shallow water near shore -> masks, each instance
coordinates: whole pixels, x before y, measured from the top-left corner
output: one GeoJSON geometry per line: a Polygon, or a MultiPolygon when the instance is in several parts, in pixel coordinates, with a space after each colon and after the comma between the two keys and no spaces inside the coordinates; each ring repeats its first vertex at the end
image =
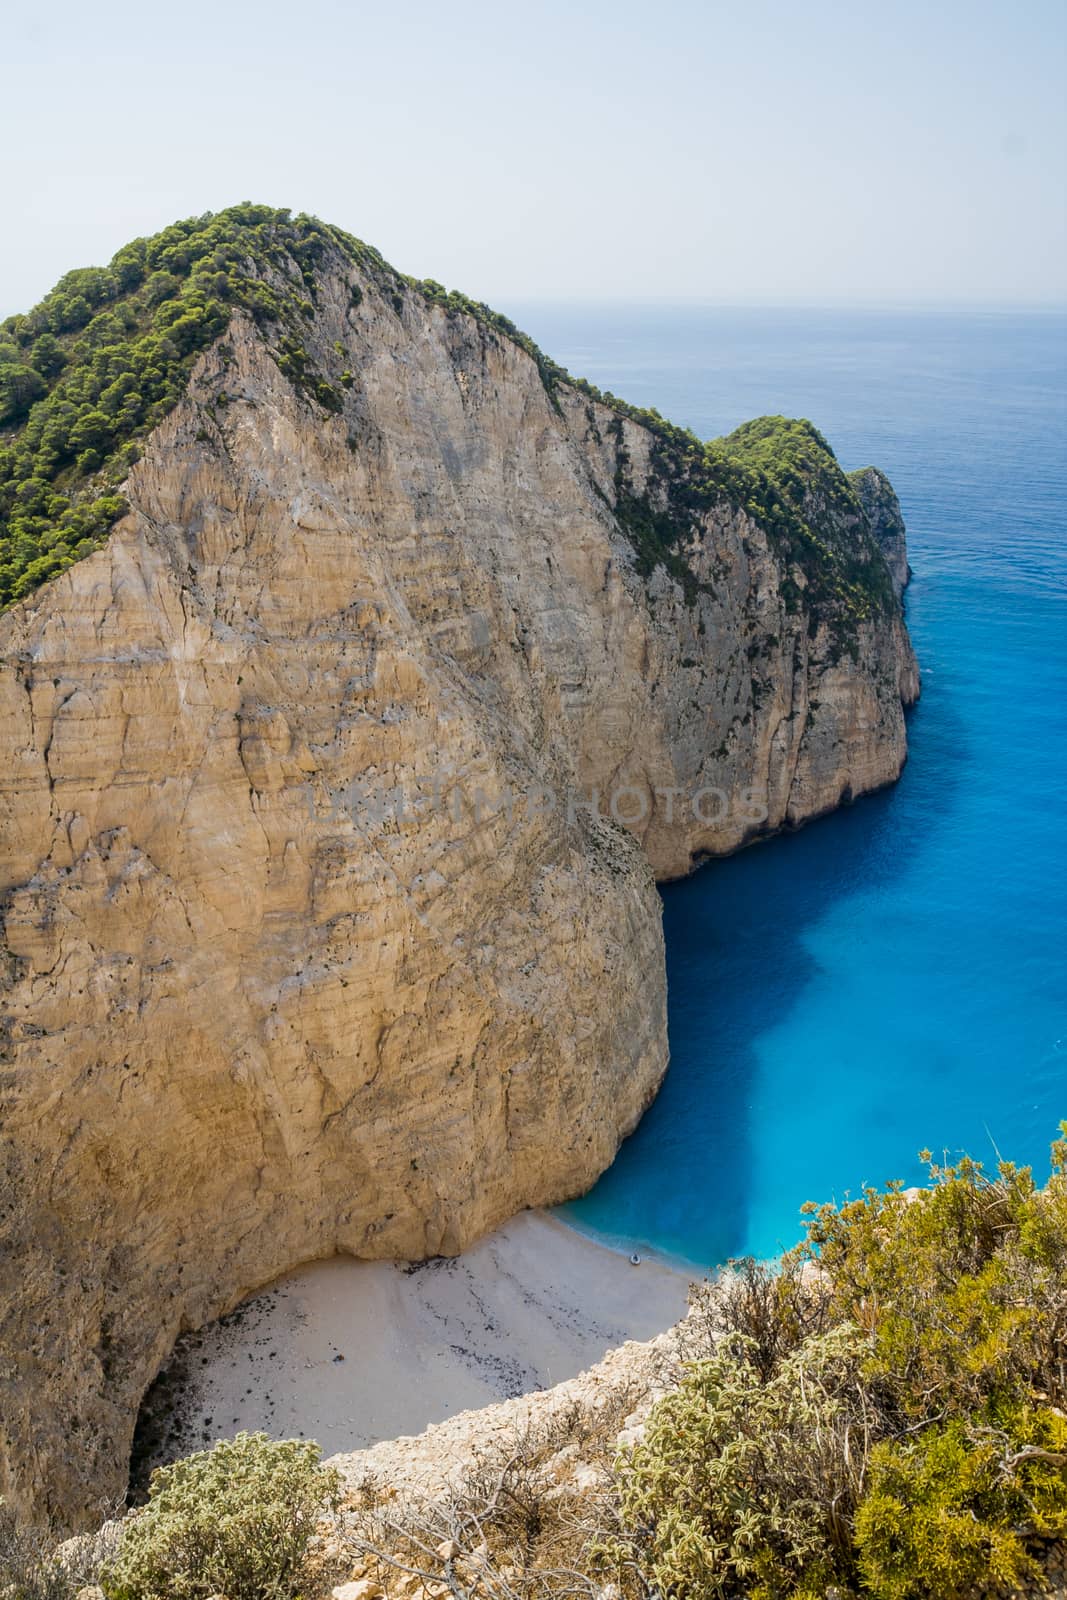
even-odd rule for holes
{"type": "Polygon", "coordinates": [[[764,412],[809,416],[826,435],[846,470],[872,463],[888,472],[902,500],[914,573],[907,616],[922,669],[923,699],[910,718],[910,762],[899,785],[791,836],[757,846],[663,890],[672,1064],[661,1095],[592,1194],[559,1213],[571,1223],[625,1249],[650,1247],[704,1267],[745,1252],[768,1257],[800,1237],[800,1203],[836,1199],[895,1177],[922,1182],[919,1148],[995,1162],[998,1152],[1047,1174],[1049,1142],[1067,1111],[1067,871],[1063,839],[1067,738],[1067,315],[1056,313],[831,312],[506,306],[508,313],[569,370],[710,437],[764,412]]]}

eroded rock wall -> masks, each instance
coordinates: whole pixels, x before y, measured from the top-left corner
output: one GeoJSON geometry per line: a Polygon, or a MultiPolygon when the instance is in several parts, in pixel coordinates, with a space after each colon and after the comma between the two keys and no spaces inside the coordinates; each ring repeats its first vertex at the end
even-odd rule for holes
{"type": "Polygon", "coordinates": [[[351,373],[342,412],[327,415],[296,393],[245,316],[199,361],[187,397],[152,436],[128,483],[129,512],[103,547],[0,619],[3,1186],[0,1306],[0,1491],[32,1515],[85,1523],[121,1490],[137,1403],[175,1338],[299,1261],[336,1252],[407,1258],[454,1251],[522,1206],[552,1203],[589,1186],[648,1104],[666,1065],[664,957],[654,879],[895,778],[906,753],[901,702],[914,692],[914,664],[899,616],[863,626],[855,654],[842,653],[783,598],[783,572],[760,526],[742,512],[710,514],[687,556],[703,584],[694,605],[662,568],[645,581],[612,511],[621,438],[635,483],[649,468],[649,439],[634,421],[613,439],[606,409],[565,388],[553,403],[529,354],[476,321],[405,294],[398,308],[368,281],[358,307],[341,268],[321,281],[311,353],[351,373]],[[592,788],[648,796],[631,833],[580,803],[592,788]]]}

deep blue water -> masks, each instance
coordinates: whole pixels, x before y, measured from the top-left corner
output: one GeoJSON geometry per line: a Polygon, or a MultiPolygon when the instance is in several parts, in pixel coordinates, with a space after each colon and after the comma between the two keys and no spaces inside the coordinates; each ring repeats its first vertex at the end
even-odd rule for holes
{"type": "Polygon", "coordinates": [[[873,462],[888,472],[903,502],[914,574],[906,609],[922,669],[923,699],[910,720],[910,761],[899,785],[793,835],[755,847],[663,891],[672,1065],[659,1098],[594,1191],[563,1214],[605,1237],[710,1266],[745,1251],[767,1256],[800,1237],[799,1203],[834,1198],[895,1177],[921,1182],[920,1147],[994,1161],[996,1151],[1048,1173],[1048,1143],[1067,1112],[1067,928],[1064,826],[1067,815],[1067,315],[1055,313],[918,313],[590,309],[514,306],[510,314],[570,370],[711,437],[763,412],[808,416],[825,432],[846,470],[873,462]]]}

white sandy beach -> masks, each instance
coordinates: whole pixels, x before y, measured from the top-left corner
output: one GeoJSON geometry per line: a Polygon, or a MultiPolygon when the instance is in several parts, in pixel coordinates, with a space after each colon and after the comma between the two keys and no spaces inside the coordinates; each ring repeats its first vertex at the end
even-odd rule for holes
{"type": "Polygon", "coordinates": [[[540,1212],[523,1213],[458,1258],[413,1265],[365,1262],[342,1257],[301,1267],[248,1300],[229,1318],[181,1341],[169,1373],[149,1397],[154,1416],[142,1430],[137,1451],[140,1472],[244,1429],[317,1440],[326,1455],[417,1432],[458,1412],[552,1385],[574,1376],[626,1339],[647,1339],[671,1326],[685,1311],[689,1276],[647,1257],[639,1266],[540,1212]]]}

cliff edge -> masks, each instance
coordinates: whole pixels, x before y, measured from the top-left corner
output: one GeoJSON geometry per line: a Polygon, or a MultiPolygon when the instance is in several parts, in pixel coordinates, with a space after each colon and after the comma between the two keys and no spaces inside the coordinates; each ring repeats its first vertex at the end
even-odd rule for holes
{"type": "Polygon", "coordinates": [[[137,1404],[176,1338],[295,1264],[333,1253],[410,1258],[453,1252],[518,1209],[558,1201],[591,1185],[653,1097],[667,1061],[663,951],[655,882],[895,779],[906,756],[903,708],[919,687],[898,598],[904,534],[890,486],[848,479],[811,425],[766,418],[711,446],[570,379],[487,309],[400,276],[365,246],[309,220],[247,206],[131,246],[75,310],[40,309],[3,327],[10,344],[52,370],[10,401],[0,457],[8,535],[0,564],[12,605],[0,618],[0,1090],[3,1106],[0,1319],[0,1493],[29,1514],[85,1525],[122,1489],[137,1404]]]}

